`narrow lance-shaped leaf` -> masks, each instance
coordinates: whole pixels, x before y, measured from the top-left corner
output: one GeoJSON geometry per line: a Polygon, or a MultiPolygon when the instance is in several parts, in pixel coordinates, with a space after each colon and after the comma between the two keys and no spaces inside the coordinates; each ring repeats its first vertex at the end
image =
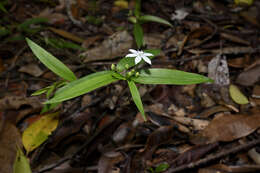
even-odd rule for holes
{"type": "Polygon", "coordinates": [[[62,78],[69,81],[72,81],[77,79],[73,72],[65,65],[51,54],[38,45],[29,39],[27,37],[26,40],[29,46],[37,58],[48,68],[53,72],[62,78]]]}
{"type": "Polygon", "coordinates": [[[138,83],[147,84],[163,84],[180,85],[195,84],[207,82],[213,82],[213,80],[202,75],[176,70],[167,69],[155,68],[150,68],[152,69],[141,70],[139,73],[141,74],[137,77],[133,76],[132,79],[134,81],[138,83]]]}
{"type": "Polygon", "coordinates": [[[139,47],[140,49],[143,44],[143,30],[140,24],[138,22],[134,24],[134,32],[133,30],[135,39],[138,49],[139,47]]]}
{"type": "Polygon", "coordinates": [[[30,25],[34,24],[47,23],[48,21],[48,19],[47,18],[37,17],[36,18],[32,18],[27,20],[21,24],[17,26],[17,29],[20,31],[24,31],[28,33],[34,33],[38,31],[39,31],[40,28],[31,28],[30,25]]]}
{"type": "Polygon", "coordinates": [[[27,158],[24,154],[22,150],[18,147],[17,152],[16,158],[15,162],[13,166],[13,173],[30,173],[32,172],[30,166],[29,162],[27,158]]]}
{"type": "Polygon", "coordinates": [[[139,92],[137,87],[133,81],[128,81],[128,85],[132,96],[133,100],[137,107],[144,119],[146,122],[146,117],[145,115],[143,106],[139,92]]]}
{"type": "Polygon", "coordinates": [[[145,22],[155,22],[167,25],[171,27],[173,27],[171,23],[166,20],[156,16],[150,15],[143,15],[145,16],[141,16],[139,19],[140,21],[145,22]]]}
{"type": "Polygon", "coordinates": [[[120,80],[113,76],[115,72],[113,71],[101,71],[103,72],[99,72],[91,74],[79,79],[72,82],[59,89],[55,94],[53,98],[46,102],[44,103],[47,104],[61,102],[76,97],[94,90],[103,86],[107,85],[111,83],[120,80]]]}
{"type": "MultiPolygon", "coordinates": [[[[129,68],[130,68],[134,66],[135,66],[135,58],[129,57],[124,57],[126,58],[122,58],[118,63],[116,67],[116,69],[118,72],[122,72],[123,70],[127,70],[128,67],[129,68]],[[126,66],[126,64],[127,65],[127,69],[126,66]]],[[[148,50],[144,50],[144,52],[153,54],[153,56],[148,57],[151,59],[152,59],[156,56],[160,54],[160,50],[158,49],[150,49],[148,50]]]]}
{"type": "Polygon", "coordinates": [[[43,114],[53,109],[61,104],[61,102],[56,102],[58,103],[46,104],[45,104],[40,113],[41,114],[43,114]]]}
{"type": "Polygon", "coordinates": [[[6,13],[8,13],[3,4],[1,2],[0,4],[0,10],[6,13]]]}
{"type": "Polygon", "coordinates": [[[134,13],[135,17],[137,17],[137,19],[140,15],[141,7],[141,0],[136,0],[135,3],[136,3],[134,13]]]}

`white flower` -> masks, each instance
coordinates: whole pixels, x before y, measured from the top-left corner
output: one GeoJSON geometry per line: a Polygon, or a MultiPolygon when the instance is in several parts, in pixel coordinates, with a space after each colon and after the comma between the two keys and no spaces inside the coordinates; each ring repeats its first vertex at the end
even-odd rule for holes
{"type": "Polygon", "coordinates": [[[128,50],[132,53],[126,55],[126,57],[135,57],[135,64],[138,64],[142,59],[146,62],[151,65],[151,61],[149,57],[148,59],[148,56],[153,56],[153,54],[149,53],[145,53],[145,52],[132,49],[130,49],[128,50]]]}

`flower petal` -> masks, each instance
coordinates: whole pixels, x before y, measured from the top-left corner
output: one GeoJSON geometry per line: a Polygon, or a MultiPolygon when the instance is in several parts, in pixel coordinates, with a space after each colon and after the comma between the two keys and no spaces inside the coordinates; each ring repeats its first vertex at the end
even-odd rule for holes
{"type": "Polygon", "coordinates": [[[145,53],[147,52],[143,53],[143,55],[147,57],[150,56],[155,56],[153,54],[149,53],[145,53]]]}
{"type": "Polygon", "coordinates": [[[143,60],[149,64],[151,65],[151,61],[150,58],[146,57],[147,56],[142,56],[143,60]]]}
{"type": "Polygon", "coordinates": [[[134,54],[128,54],[124,57],[136,57],[138,55],[134,54]]]}
{"type": "Polygon", "coordinates": [[[133,49],[129,49],[130,52],[134,54],[137,54],[139,52],[133,49]]]}
{"type": "Polygon", "coordinates": [[[135,59],[135,64],[137,64],[143,59],[139,56],[137,56],[135,59]]]}

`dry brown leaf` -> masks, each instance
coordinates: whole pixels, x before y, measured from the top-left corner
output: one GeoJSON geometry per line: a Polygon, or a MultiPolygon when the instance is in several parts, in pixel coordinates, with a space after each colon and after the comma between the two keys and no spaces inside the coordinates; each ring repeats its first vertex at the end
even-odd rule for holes
{"type": "Polygon", "coordinates": [[[145,147],[144,156],[145,160],[150,160],[152,156],[152,155],[157,147],[162,144],[167,142],[172,138],[174,130],[174,127],[172,126],[163,126],[157,129],[152,133],[151,134],[148,138],[145,147]]]}
{"type": "Polygon", "coordinates": [[[191,127],[195,130],[202,130],[209,125],[209,121],[208,120],[204,120],[196,119],[185,117],[179,117],[175,116],[171,118],[178,122],[182,124],[184,124],[188,126],[193,126],[191,127]]]}
{"type": "Polygon", "coordinates": [[[98,40],[100,40],[102,38],[101,35],[96,35],[98,36],[93,36],[86,38],[82,44],[82,47],[86,48],[86,49],[90,47],[92,44],[98,40]]]}
{"type": "Polygon", "coordinates": [[[132,46],[133,42],[133,39],[131,35],[126,31],[121,31],[123,32],[118,32],[112,35],[107,39],[102,42],[101,45],[88,50],[80,55],[84,60],[84,62],[88,62],[102,60],[110,60],[115,58],[118,57],[126,55],[128,51],[132,46]]]}
{"type": "Polygon", "coordinates": [[[227,141],[232,141],[239,138],[246,136],[253,132],[258,128],[260,127],[260,114],[258,113],[259,114],[247,115],[239,115],[241,114],[235,115],[227,115],[219,116],[212,120],[208,126],[202,131],[200,132],[199,136],[205,137],[207,138],[209,143],[213,142],[222,141],[229,142],[227,141]]]}
{"type": "Polygon", "coordinates": [[[243,68],[248,66],[249,65],[250,57],[251,56],[247,56],[245,57],[240,57],[232,59],[228,59],[228,66],[236,68],[243,68]]]}
{"type": "Polygon", "coordinates": [[[143,40],[144,38],[144,43],[147,47],[149,49],[158,49],[162,48],[164,39],[165,39],[165,36],[162,34],[145,34],[143,40]]]}
{"type": "Polygon", "coordinates": [[[19,96],[7,96],[1,99],[0,100],[0,110],[11,109],[17,109],[21,107],[23,105],[28,105],[34,108],[38,108],[43,106],[41,104],[40,102],[37,98],[33,97],[25,98],[27,97],[19,96]]]}
{"type": "Polygon", "coordinates": [[[258,80],[259,82],[260,76],[260,65],[257,65],[253,67],[248,70],[243,72],[239,74],[238,78],[236,79],[236,83],[237,83],[244,86],[250,86],[254,85],[258,80]]]}
{"type": "Polygon", "coordinates": [[[113,172],[113,168],[114,164],[115,164],[122,160],[123,159],[123,155],[119,152],[105,152],[107,153],[103,153],[99,160],[98,165],[98,173],[111,173],[113,172]]]}
{"type": "MultiPolygon", "coordinates": [[[[48,23],[56,25],[60,25],[65,23],[65,22],[68,18],[64,14],[60,13],[53,12],[51,9],[47,8],[43,10],[43,12],[42,10],[38,16],[39,17],[47,18],[48,19],[48,23]]],[[[60,7],[62,7],[61,5],[60,7]]]]}
{"type": "Polygon", "coordinates": [[[17,147],[18,145],[21,149],[22,146],[21,137],[19,132],[17,128],[12,124],[8,122],[7,121],[3,122],[3,119],[0,118],[0,124],[3,123],[4,123],[3,127],[0,130],[0,172],[3,173],[9,173],[13,172],[13,165],[16,157],[17,147]]]}
{"type": "Polygon", "coordinates": [[[65,38],[79,43],[83,43],[84,41],[85,40],[71,33],[64,30],[58,29],[51,27],[49,27],[50,30],[55,33],[65,38]]]}
{"type": "Polygon", "coordinates": [[[72,134],[74,134],[79,131],[83,124],[90,119],[89,118],[89,110],[88,112],[84,112],[76,114],[74,114],[71,116],[70,116],[63,121],[64,122],[60,124],[56,130],[52,135],[51,139],[51,143],[48,146],[48,147],[53,148],[57,146],[62,140],[72,134]],[[69,126],[66,124],[70,124],[69,126]]]}
{"type": "Polygon", "coordinates": [[[222,112],[226,112],[231,110],[229,109],[228,108],[224,106],[218,105],[219,106],[214,106],[204,110],[203,112],[199,114],[199,117],[202,118],[207,118],[212,115],[216,113],[222,112]]]}
{"type": "Polygon", "coordinates": [[[27,64],[29,65],[25,65],[21,67],[18,71],[21,72],[27,73],[35,77],[37,77],[41,76],[44,72],[40,69],[38,65],[34,64],[27,64]]]}
{"type": "Polygon", "coordinates": [[[170,163],[173,164],[176,166],[177,166],[193,162],[199,159],[204,156],[209,152],[216,148],[219,145],[217,141],[216,143],[201,145],[193,147],[190,149],[181,154],[175,159],[170,163]]]}
{"type": "Polygon", "coordinates": [[[15,123],[15,122],[19,122],[25,115],[32,114],[32,113],[40,111],[42,107],[42,105],[38,99],[33,97],[25,98],[27,97],[19,96],[7,96],[1,99],[0,100],[0,111],[6,111],[7,118],[11,121],[15,123]],[[22,107],[23,106],[24,106],[22,110],[16,111],[17,110],[22,107]]]}

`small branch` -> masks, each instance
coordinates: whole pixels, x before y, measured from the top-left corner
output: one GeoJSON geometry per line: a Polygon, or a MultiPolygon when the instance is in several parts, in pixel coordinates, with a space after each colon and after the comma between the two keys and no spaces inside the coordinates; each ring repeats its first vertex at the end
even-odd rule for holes
{"type": "Polygon", "coordinates": [[[53,164],[48,165],[37,171],[32,172],[34,173],[41,173],[52,170],[53,169],[57,167],[67,161],[71,159],[73,157],[71,155],[66,157],[62,159],[61,159],[55,163],[53,164]]]}
{"type": "Polygon", "coordinates": [[[252,148],[259,144],[260,144],[260,137],[259,139],[249,142],[250,143],[240,145],[231,149],[227,151],[223,151],[215,155],[206,157],[206,158],[198,160],[199,161],[191,162],[192,163],[182,165],[178,167],[172,167],[168,169],[165,173],[173,173],[182,171],[193,168],[203,165],[210,162],[221,158],[226,156],[230,154],[236,153],[242,150],[247,150],[252,148]]]}

